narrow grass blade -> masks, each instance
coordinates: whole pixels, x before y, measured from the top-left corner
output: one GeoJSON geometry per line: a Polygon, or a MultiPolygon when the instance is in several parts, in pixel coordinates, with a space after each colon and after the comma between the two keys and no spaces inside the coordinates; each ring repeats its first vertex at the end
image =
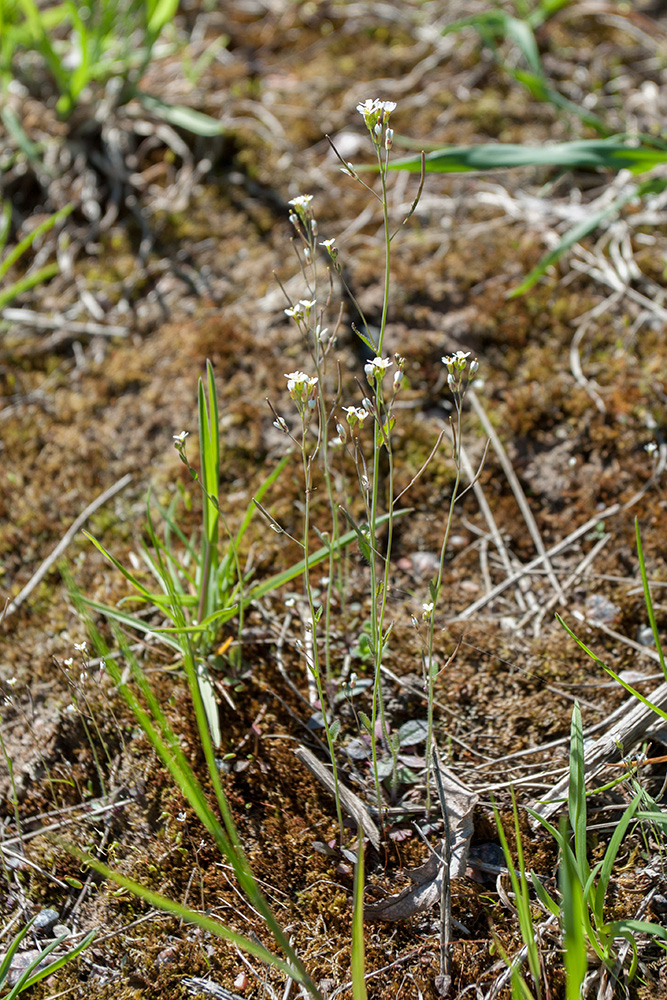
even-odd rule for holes
{"type": "Polygon", "coordinates": [[[635,529],[639,564],[646,607],[649,620],[661,667],[666,680],[667,680],[667,667],[663,653],[661,641],[653,609],[652,601],[643,552],[638,518],[635,518],[635,529]]]}
{"type": "Polygon", "coordinates": [[[363,830],[358,828],[358,855],[354,878],[354,904],[351,953],[351,971],[353,987],[353,1000],[367,1000],[367,994],[364,977],[365,969],[363,919],[364,865],[364,849],[363,830]]]}
{"type": "Polygon", "coordinates": [[[299,983],[304,981],[297,971],[289,966],[286,962],[263,947],[258,941],[240,934],[211,918],[149,889],[140,883],[125,876],[82,851],[72,844],[60,842],[62,846],[71,854],[103,877],[114,882],[151,906],[174,915],[187,922],[193,924],[213,936],[232,943],[249,954],[278,969],[299,983]]]}
{"type": "MultiPolygon", "coordinates": [[[[614,137],[606,139],[580,140],[541,146],[501,143],[466,146],[450,146],[427,153],[425,159],[426,172],[452,172],[485,171],[530,166],[557,167],[568,170],[601,168],[616,171],[627,169],[635,173],[641,173],[667,161],[667,150],[644,142],[633,146],[621,138],[614,137]]],[[[389,163],[389,170],[406,170],[416,173],[421,172],[421,155],[394,160],[389,163]]]]}
{"type": "Polygon", "coordinates": [[[568,795],[568,808],[571,827],[574,835],[574,845],[578,877],[583,887],[590,875],[590,868],[587,858],[587,815],[585,781],[585,768],[582,719],[579,705],[575,702],[572,716],[570,738],[570,775],[568,795]]]}
{"type": "Polygon", "coordinates": [[[223,124],[210,116],[185,106],[172,105],[146,93],[138,93],[137,95],[141,103],[147,110],[151,111],[168,124],[185,129],[193,134],[205,137],[211,137],[223,134],[227,130],[223,124]]]}
{"type": "Polygon", "coordinates": [[[594,898],[593,910],[597,917],[601,918],[603,914],[604,901],[612,874],[617,855],[626,832],[636,813],[642,800],[642,795],[638,794],[633,800],[623,814],[609,843],[599,870],[599,879],[594,898]]]}
{"type": "Polygon", "coordinates": [[[517,875],[498,809],[493,805],[495,821],[514,893],[522,939],[526,948],[529,966],[537,994],[538,1000],[541,995],[541,981],[539,955],[535,936],[528,892],[525,863],[515,794],[513,787],[511,790],[516,841],[517,859],[519,867],[519,875],[517,875]]]}
{"type": "Polygon", "coordinates": [[[67,939],[63,936],[57,939],[37,955],[10,992],[6,995],[5,1000],[12,1000],[45,978],[48,977],[73,960],[91,944],[97,934],[96,930],[91,932],[76,946],[71,949],[44,968],[34,971],[44,960],[53,951],[67,939]]]}
{"type": "Polygon", "coordinates": [[[630,187],[609,205],[585,218],[566,233],[556,247],[541,258],[537,265],[533,268],[520,284],[509,293],[509,298],[515,298],[524,294],[545,274],[549,267],[556,263],[565,253],[600,226],[605,220],[614,218],[627,203],[638,195],[638,187],[630,187]]]}
{"type": "MultiPolygon", "coordinates": [[[[588,969],[584,913],[584,904],[581,884],[576,873],[575,860],[571,852],[567,851],[561,854],[559,870],[559,885],[561,896],[561,906],[564,941],[564,962],[566,974],[566,1000],[580,1000],[581,988],[588,969]]],[[[565,831],[561,828],[561,834],[565,836],[565,831]]]]}
{"type": "Polygon", "coordinates": [[[11,965],[12,960],[20,945],[34,923],[36,917],[33,917],[17,934],[12,941],[0,964],[0,987],[4,984],[8,971],[11,965]]]}
{"type": "Polygon", "coordinates": [[[39,270],[18,280],[7,288],[0,292],[0,308],[4,307],[15,298],[34,287],[47,281],[59,273],[60,268],[56,262],[43,267],[39,270]]]}
{"type": "Polygon", "coordinates": [[[156,595],[147,590],[134,575],[127,570],[125,568],[96,538],[85,529],[81,532],[98,550],[103,555],[109,560],[112,564],[132,585],[146,600],[156,603],[156,595]]]}
{"type": "Polygon", "coordinates": [[[4,277],[9,269],[32,245],[38,238],[49,231],[73,211],[74,206],[70,204],[52,215],[38,226],[30,233],[25,237],[10,251],[6,255],[0,263],[0,280],[4,277]]]}
{"type": "Polygon", "coordinates": [[[636,689],[623,679],[609,667],[581,640],[576,635],[563,620],[559,614],[556,614],[556,618],[565,629],[570,636],[591,659],[598,664],[618,683],[644,705],[652,710],[661,717],[667,719],[667,711],[654,704],[636,689]]]}

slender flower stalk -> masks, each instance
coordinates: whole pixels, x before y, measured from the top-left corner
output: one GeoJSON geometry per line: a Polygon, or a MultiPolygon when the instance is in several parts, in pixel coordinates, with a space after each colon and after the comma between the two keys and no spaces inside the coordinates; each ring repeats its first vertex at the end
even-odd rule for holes
{"type": "Polygon", "coordinates": [[[454,507],[459,495],[461,480],[462,405],[470,377],[479,369],[477,359],[467,362],[471,352],[464,352],[459,350],[452,355],[443,357],[442,362],[447,368],[447,384],[453,396],[456,414],[451,424],[453,452],[453,459],[456,471],[455,480],[451,495],[446,523],[441,546],[438,570],[435,580],[430,583],[430,602],[423,604],[423,619],[427,622],[428,628],[425,659],[425,673],[424,680],[427,693],[426,784],[426,807],[430,810],[430,772],[432,763],[434,688],[439,667],[434,655],[435,611],[441,593],[447,547],[453,519],[454,507]]]}
{"type": "Polygon", "coordinates": [[[343,844],[344,830],[338,783],[338,775],[334,744],[336,732],[329,721],[330,710],[322,679],[317,628],[322,612],[322,605],[316,605],[310,580],[309,565],[310,558],[311,500],[313,493],[313,465],[321,445],[322,426],[317,398],[322,395],[319,389],[319,377],[308,375],[300,370],[285,374],[288,390],[301,419],[301,452],[305,491],[303,536],[304,570],[303,574],[304,590],[309,612],[309,620],[305,625],[311,632],[312,645],[307,661],[307,665],[315,681],[332,767],[337,815],[341,842],[343,844]],[[315,414],[317,414],[317,440],[310,454],[307,443],[310,425],[315,414]]]}

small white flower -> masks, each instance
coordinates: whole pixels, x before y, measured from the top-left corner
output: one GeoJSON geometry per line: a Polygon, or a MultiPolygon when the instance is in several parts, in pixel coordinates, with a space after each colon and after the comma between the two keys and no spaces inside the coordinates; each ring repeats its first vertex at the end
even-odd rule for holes
{"type": "Polygon", "coordinates": [[[458,350],[451,355],[442,357],[442,363],[446,365],[451,373],[455,369],[462,371],[466,365],[466,360],[470,355],[471,352],[465,352],[458,350]]]}
{"type": "Polygon", "coordinates": [[[394,373],[393,382],[394,390],[397,391],[400,387],[403,380],[403,372],[398,371],[394,373]]]}
{"type": "Polygon", "coordinates": [[[319,245],[330,251],[334,248],[335,243],[335,239],[331,238],[333,239],[328,239],[319,243],[319,245]]]}
{"type": "Polygon", "coordinates": [[[182,431],[178,434],[173,435],[173,439],[177,445],[184,443],[188,435],[189,437],[189,432],[185,431],[182,431]]]}
{"type": "Polygon", "coordinates": [[[288,427],[286,422],[283,417],[278,417],[273,421],[273,425],[278,429],[284,433],[288,433],[288,427]]]}
{"type": "Polygon", "coordinates": [[[384,359],[378,357],[365,364],[364,369],[368,380],[371,385],[376,379],[381,382],[387,370],[394,363],[390,358],[384,359]]]}
{"type": "Polygon", "coordinates": [[[423,608],[422,615],[423,620],[427,621],[430,620],[433,610],[434,606],[433,601],[429,603],[423,603],[422,608],[423,608]]]}
{"type": "Polygon", "coordinates": [[[73,658],[69,657],[69,658],[64,659],[63,664],[66,668],[72,667],[73,663],[73,658]]]}
{"type": "Polygon", "coordinates": [[[367,418],[369,414],[368,410],[353,406],[343,407],[344,412],[347,414],[347,420],[350,426],[354,426],[357,422],[361,422],[367,418]]]}
{"type": "Polygon", "coordinates": [[[650,455],[657,451],[658,445],[653,441],[644,446],[646,447],[643,449],[650,455]]]}
{"type": "Polygon", "coordinates": [[[7,680],[6,683],[8,686],[12,688],[16,686],[18,682],[18,679],[14,676],[13,676],[7,680]]]}
{"type": "Polygon", "coordinates": [[[312,201],[314,197],[311,195],[300,195],[288,201],[288,204],[292,206],[298,210],[306,210],[312,201]]]}
{"type": "Polygon", "coordinates": [[[303,312],[301,308],[299,303],[293,307],[284,309],[284,314],[290,318],[293,318],[298,321],[303,318],[303,312]]]}
{"type": "Polygon", "coordinates": [[[78,651],[85,654],[87,651],[87,644],[85,640],[79,644],[74,642],[74,648],[78,651]]]}
{"type": "Polygon", "coordinates": [[[70,703],[70,704],[66,706],[65,711],[69,714],[74,714],[77,712],[77,708],[74,704],[70,703]]]}
{"type": "Polygon", "coordinates": [[[177,820],[180,824],[181,823],[185,822],[186,818],[186,811],[182,811],[177,814],[177,820]]]}
{"type": "Polygon", "coordinates": [[[306,315],[308,315],[312,309],[317,305],[316,300],[308,300],[302,299],[298,304],[306,311],[306,315]]]}
{"type": "Polygon", "coordinates": [[[310,397],[314,395],[319,380],[317,376],[312,377],[301,371],[290,372],[284,374],[287,379],[287,388],[292,398],[297,404],[302,405],[308,402],[310,397]]]}
{"type": "Polygon", "coordinates": [[[369,98],[364,102],[357,105],[356,110],[365,118],[375,113],[378,109],[379,102],[377,100],[369,98]]]}

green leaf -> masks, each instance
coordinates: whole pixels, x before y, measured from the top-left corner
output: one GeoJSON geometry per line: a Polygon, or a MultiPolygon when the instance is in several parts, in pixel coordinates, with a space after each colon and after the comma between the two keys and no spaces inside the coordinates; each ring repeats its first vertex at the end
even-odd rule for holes
{"type": "Polygon", "coordinates": [[[141,103],[146,109],[151,111],[164,121],[174,126],[203,137],[212,137],[223,134],[227,130],[223,124],[210,116],[184,106],[169,104],[155,97],[145,93],[138,93],[137,95],[141,103]]]}
{"type": "MultiPolygon", "coordinates": [[[[635,173],[641,173],[667,161],[667,150],[643,141],[633,146],[622,137],[610,137],[605,139],[579,140],[540,146],[505,143],[482,144],[466,146],[449,146],[427,153],[425,159],[426,172],[452,172],[485,171],[530,166],[558,168],[569,170],[601,168],[616,171],[627,169],[635,173]]],[[[393,170],[406,170],[417,173],[421,173],[421,155],[389,161],[388,169],[393,170]]]]}
{"type": "Polygon", "coordinates": [[[344,507],[341,506],[340,509],[346,519],[352,527],[357,539],[362,557],[370,564],[372,560],[372,551],[368,536],[344,507]]]}
{"type": "Polygon", "coordinates": [[[358,715],[360,722],[362,726],[366,730],[369,735],[372,735],[372,731],[373,732],[371,719],[363,712],[359,711],[358,715]]]}

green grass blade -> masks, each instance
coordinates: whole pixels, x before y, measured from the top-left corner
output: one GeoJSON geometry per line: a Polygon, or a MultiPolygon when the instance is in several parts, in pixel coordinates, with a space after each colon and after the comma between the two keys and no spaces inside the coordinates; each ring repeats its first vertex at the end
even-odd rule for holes
{"type": "MultiPolygon", "coordinates": [[[[628,169],[635,173],[643,172],[667,161],[667,150],[642,142],[634,147],[618,136],[605,139],[579,140],[542,146],[501,143],[446,147],[426,154],[425,167],[427,172],[454,172],[485,171],[529,166],[556,167],[567,170],[600,168],[616,171],[628,169]]],[[[417,173],[421,173],[421,156],[412,156],[389,162],[389,170],[406,170],[417,173]]]]}
{"type": "Polygon", "coordinates": [[[607,219],[615,217],[624,205],[637,196],[638,187],[631,187],[617,198],[609,205],[585,218],[566,233],[556,248],[544,255],[521,283],[511,291],[509,297],[514,298],[524,294],[545,274],[549,267],[556,263],[566,252],[596,229],[607,219]]]}
{"type": "Polygon", "coordinates": [[[593,661],[600,665],[607,673],[629,693],[661,717],[667,719],[667,711],[654,704],[647,698],[623,679],[602,661],[583,641],[578,638],[557,612],[556,618],[583,651],[589,655],[593,661]]]}
{"type": "Polygon", "coordinates": [[[536,873],[531,868],[531,880],[537,896],[547,910],[554,916],[558,916],[560,912],[560,908],[556,902],[547,891],[536,873]]]}
{"type": "Polygon", "coordinates": [[[563,8],[570,4],[573,0],[541,0],[527,16],[527,20],[534,30],[538,28],[557,13],[563,8]]]}
{"type": "Polygon", "coordinates": [[[581,885],[585,884],[590,874],[590,868],[587,858],[587,815],[585,781],[585,767],[582,720],[579,706],[576,701],[572,715],[570,739],[570,775],[568,793],[568,808],[571,827],[574,835],[574,847],[577,866],[577,872],[581,885]]]}
{"type": "Polygon", "coordinates": [[[157,633],[153,627],[142,619],[123,612],[119,609],[90,599],[82,596],[82,600],[87,608],[102,615],[110,621],[115,621],[125,626],[144,634],[158,634],[163,643],[176,651],[180,651],[180,645],[177,640],[170,639],[168,635],[162,632],[157,633]]]}
{"type": "Polygon", "coordinates": [[[292,968],[283,960],[266,949],[257,941],[236,932],[215,920],[152,890],[120,873],[68,843],[61,844],[72,855],[105,878],[114,882],[154,908],[173,914],[186,922],[196,926],[215,937],[232,943],[244,951],[286,974],[298,982],[304,982],[298,971],[292,968]]]}
{"type": "Polygon", "coordinates": [[[629,826],[633,819],[642,800],[642,795],[638,794],[624,812],[616,828],[607,848],[600,868],[598,885],[596,890],[595,909],[596,915],[602,916],[604,901],[620,846],[629,826]]]}
{"type": "Polygon", "coordinates": [[[521,836],[518,819],[518,813],[514,788],[511,789],[516,840],[517,858],[520,871],[520,878],[517,874],[499,813],[494,804],[493,808],[496,825],[514,893],[522,939],[527,950],[528,962],[539,999],[541,994],[540,985],[540,965],[528,893],[528,888],[521,836]]]}
{"type": "Polygon", "coordinates": [[[36,272],[21,279],[15,282],[7,288],[0,292],[0,308],[4,307],[15,298],[21,294],[40,284],[44,283],[59,273],[60,268],[56,262],[45,266],[36,272]]]}
{"type": "Polygon", "coordinates": [[[666,680],[667,680],[667,667],[664,656],[660,637],[653,609],[652,601],[643,552],[638,518],[635,518],[635,528],[638,557],[646,607],[649,620],[661,667],[666,680]]]}
{"type": "Polygon", "coordinates": [[[363,914],[364,868],[364,849],[363,830],[358,828],[358,858],[355,868],[353,897],[354,902],[351,954],[351,970],[353,989],[353,1000],[367,1000],[367,994],[364,976],[365,970],[364,947],[363,914]]]}
{"type": "MultiPolygon", "coordinates": [[[[7,202],[0,202],[0,252],[3,250],[8,238],[12,215],[12,210],[11,203],[7,202]]],[[[3,120],[6,109],[3,109],[3,120]]]]}
{"type": "MultiPolygon", "coordinates": [[[[559,885],[561,896],[561,909],[564,940],[564,962],[566,974],[566,1000],[580,1000],[580,992],[588,967],[582,888],[576,873],[575,860],[570,851],[566,851],[561,856],[559,870],[559,885]]],[[[560,832],[565,835],[564,828],[560,832]]]]}
{"type": "Polygon", "coordinates": [[[4,983],[13,958],[23,940],[34,923],[36,917],[33,917],[17,934],[12,941],[0,965],[0,987],[4,983]]]}
{"type": "Polygon", "coordinates": [[[40,953],[27,969],[21,978],[4,1000],[12,1000],[21,993],[29,989],[46,977],[50,976],[61,968],[75,959],[91,944],[97,933],[97,929],[86,935],[79,944],[71,949],[64,955],[57,958],[46,967],[32,975],[28,974],[39,965],[49,953],[65,941],[65,937],[59,938],[40,953]]]}
{"type": "Polygon", "coordinates": [[[155,603],[156,601],[156,596],[147,590],[134,575],[127,570],[112,554],[85,529],[83,529],[83,533],[92,543],[132,585],[145,599],[155,603]]]}
{"type": "Polygon", "coordinates": [[[155,97],[145,93],[138,93],[139,100],[146,109],[151,111],[167,123],[203,137],[212,137],[224,134],[226,129],[223,124],[210,116],[185,106],[169,104],[155,97]]]}
{"type": "MultiPolygon", "coordinates": [[[[306,567],[305,558],[291,567],[273,576],[252,588],[243,603],[246,607],[252,601],[260,598],[302,575],[306,567]]],[[[337,542],[319,549],[310,555],[308,562],[309,568],[312,568],[328,558],[331,546],[338,550],[351,544],[357,537],[357,532],[353,529],[339,538],[337,542]]],[[[413,508],[402,508],[392,513],[394,518],[413,512],[413,508]]],[[[389,515],[385,514],[377,518],[376,525],[379,527],[388,520],[389,515]]]]}
{"type": "Polygon", "coordinates": [[[0,263],[0,280],[4,277],[9,269],[32,245],[38,238],[49,231],[73,211],[74,206],[70,204],[55,213],[43,222],[38,225],[34,230],[25,237],[10,251],[6,255],[0,263]]]}

